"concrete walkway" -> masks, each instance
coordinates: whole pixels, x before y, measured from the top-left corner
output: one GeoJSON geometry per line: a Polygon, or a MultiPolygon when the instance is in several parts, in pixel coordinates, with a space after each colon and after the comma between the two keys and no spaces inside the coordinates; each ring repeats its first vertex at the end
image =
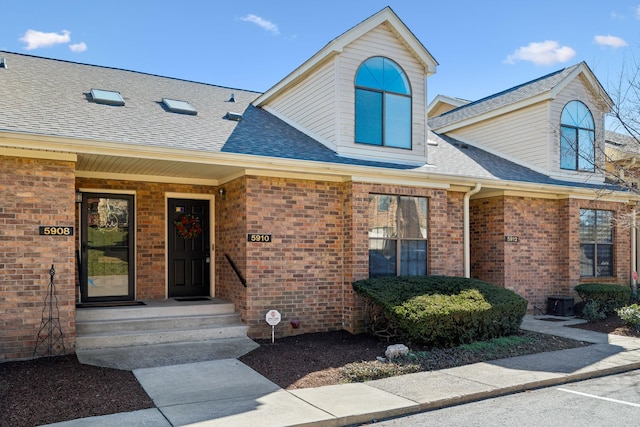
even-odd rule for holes
{"type": "Polygon", "coordinates": [[[188,425],[202,427],[226,426],[344,426],[474,401],[529,389],[563,384],[568,382],[628,371],[640,368],[640,339],[603,334],[564,326],[582,321],[560,317],[560,321],[541,320],[551,316],[526,316],[522,326],[523,329],[591,342],[592,346],[479,363],[460,367],[406,375],[368,382],[285,391],[234,358],[160,367],[134,369],[134,374],[156,405],[154,409],[68,421],[50,425],[58,427],[97,427],[118,425],[163,427],[188,425]]]}

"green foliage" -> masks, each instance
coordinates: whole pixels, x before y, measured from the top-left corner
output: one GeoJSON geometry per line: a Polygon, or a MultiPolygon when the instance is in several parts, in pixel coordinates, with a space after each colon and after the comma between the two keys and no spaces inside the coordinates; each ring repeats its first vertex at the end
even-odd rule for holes
{"type": "Polygon", "coordinates": [[[485,360],[492,360],[512,356],[511,351],[515,348],[536,345],[536,338],[529,335],[513,335],[508,337],[501,337],[490,340],[471,343],[452,348],[443,349],[435,348],[429,351],[410,351],[407,356],[396,358],[387,362],[375,361],[367,361],[350,363],[340,368],[340,374],[343,382],[361,382],[384,378],[411,373],[443,368],[449,363],[455,365],[475,362],[485,360]]]}
{"type": "Polygon", "coordinates": [[[588,301],[584,306],[582,310],[582,314],[585,319],[589,322],[594,322],[598,321],[603,320],[607,317],[607,313],[605,311],[602,303],[597,300],[588,301]]]}
{"type": "Polygon", "coordinates": [[[414,343],[448,347],[466,343],[491,339],[516,333],[526,312],[527,301],[514,292],[483,281],[458,277],[431,276],[427,277],[392,277],[371,279],[354,282],[353,287],[356,292],[380,307],[388,321],[403,339],[407,339],[414,343]]]}
{"type": "Polygon", "coordinates": [[[608,284],[588,283],[575,286],[575,291],[586,304],[594,301],[598,302],[606,315],[614,313],[615,310],[628,304],[631,296],[631,289],[627,286],[612,284],[608,284]]]}
{"type": "Polygon", "coordinates": [[[630,327],[634,329],[640,329],[640,307],[637,303],[628,306],[617,309],[616,311],[619,317],[630,327]]]}
{"type": "Polygon", "coordinates": [[[535,341],[529,336],[523,336],[513,335],[511,336],[495,338],[489,341],[480,341],[469,344],[460,345],[461,350],[474,354],[478,353],[491,354],[498,354],[512,347],[535,341]]]}
{"type": "Polygon", "coordinates": [[[362,382],[413,373],[422,371],[421,365],[414,363],[403,364],[399,363],[375,361],[365,361],[361,362],[356,362],[348,364],[340,368],[341,377],[343,382],[362,382]]]}

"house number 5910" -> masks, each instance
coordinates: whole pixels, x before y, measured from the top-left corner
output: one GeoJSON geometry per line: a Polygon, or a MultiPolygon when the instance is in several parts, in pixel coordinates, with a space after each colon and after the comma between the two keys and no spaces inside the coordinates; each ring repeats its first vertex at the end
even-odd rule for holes
{"type": "Polygon", "coordinates": [[[273,237],[269,234],[248,234],[248,241],[251,242],[271,242],[273,237]]]}

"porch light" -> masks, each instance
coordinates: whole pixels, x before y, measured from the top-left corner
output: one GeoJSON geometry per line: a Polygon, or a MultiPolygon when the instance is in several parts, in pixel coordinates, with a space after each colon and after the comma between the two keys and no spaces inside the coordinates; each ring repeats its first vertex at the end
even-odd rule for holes
{"type": "Polygon", "coordinates": [[[76,192],[75,195],[75,202],[78,204],[82,203],[83,198],[83,194],[80,192],[76,192]]]}

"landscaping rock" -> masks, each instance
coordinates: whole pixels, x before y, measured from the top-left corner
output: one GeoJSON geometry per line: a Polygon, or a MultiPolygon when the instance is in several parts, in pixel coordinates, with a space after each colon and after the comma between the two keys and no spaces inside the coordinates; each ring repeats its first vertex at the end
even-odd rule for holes
{"type": "Polygon", "coordinates": [[[387,349],[385,353],[385,356],[389,359],[393,359],[401,356],[405,356],[408,354],[409,350],[407,346],[403,344],[395,344],[387,347],[387,349]]]}

